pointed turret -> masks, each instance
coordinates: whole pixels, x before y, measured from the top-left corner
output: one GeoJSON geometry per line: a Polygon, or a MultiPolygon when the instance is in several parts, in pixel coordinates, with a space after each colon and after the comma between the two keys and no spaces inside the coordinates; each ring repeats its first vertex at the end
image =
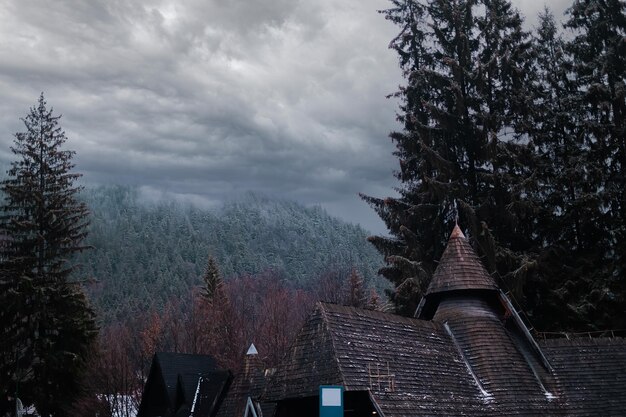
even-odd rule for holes
{"type": "Polygon", "coordinates": [[[430,284],[425,296],[449,291],[468,290],[499,290],[493,278],[489,274],[478,257],[461,230],[457,224],[452,232],[447,246],[434,273],[430,284]]]}
{"type": "Polygon", "coordinates": [[[242,371],[236,376],[223,403],[220,407],[219,411],[216,417],[247,416],[257,415],[257,412],[251,413],[246,411],[248,406],[254,407],[258,406],[258,400],[264,389],[266,382],[267,371],[265,369],[260,358],[256,346],[252,343],[249,347],[244,358],[244,363],[242,371]]]}
{"type": "Polygon", "coordinates": [[[244,360],[244,367],[243,372],[246,378],[253,378],[255,373],[262,368],[261,360],[260,360],[257,349],[253,342],[249,347],[246,353],[244,360]]]}
{"type": "Polygon", "coordinates": [[[517,384],[521,387],[536,387],[538,393],[542,393],[546,396],[551,395],[553,383],[549,373],[550,365],[505,295],[500,290],[457,225],[452,232],[448,244],[434,273],[430,284],[416,314],[420,318],[440,323],[452,340],[485,399],[504,399],[507,395],[500,388],[517,384]],[[509,375],[515,375],[515,382],[510,381],[509,375]]]}
{"type": "Polygon", "coordinates": [[[434,273],[429,286],[417,309],[415,316],[427,320],[432,319],[442,299],[470,293],[483,293],[487,299],[493,300],[499,292],[499,288],[484,266],[458,225],[455,225],[450,237],[446,248],[434,273]]]}

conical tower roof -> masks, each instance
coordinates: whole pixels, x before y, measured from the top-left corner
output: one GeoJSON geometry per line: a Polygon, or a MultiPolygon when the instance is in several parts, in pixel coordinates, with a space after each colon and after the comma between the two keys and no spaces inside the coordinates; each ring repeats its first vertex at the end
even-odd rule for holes
{"type": "Polygon", "coordinates": [[[468,290],[499,290],[494,280],[487,271],[457,224],[452,232],[447,246],[434,273],[430,284],[426,293],[426,296],[433,294],[451,291],[468,290]]]}

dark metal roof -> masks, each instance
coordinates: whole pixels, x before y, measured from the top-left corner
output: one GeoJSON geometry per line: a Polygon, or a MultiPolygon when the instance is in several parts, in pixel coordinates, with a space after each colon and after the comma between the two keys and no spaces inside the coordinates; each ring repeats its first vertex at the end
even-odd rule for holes
{"type": "Polygon", "coordinates": [[[189,354],[162,352],[157,352],[154,357],[153,362],[153,367],[155,362],[158,364],[161,374],[167,388],[169,398],[171,404],[175,405],[175,400],[179,374],[182,375],[196,375],[196,383],[198,375],[208,373],[216,369],[216,363],[213,357],[206,355],[189,354]]]}
{"type": "Polygon", "coordinates": [[[219,405],[223,393],[232,379],[230,372],[216,370],[216,362],[211,356],[160,352],[154,355],[149,375],[145,385],[137,417],[171,416],[188,415],[195,399],[197,404],[197,410],[209,410],[210,414],[199,414],[198,411],[193,414],[194,417],[209,417],[213,411],[212,407],[219,405]]]}
{"type": "Polygon", "coordinates": [[[622,339],[610,341],[594,341],[591,345],[579,342],[550,342],[543,345],[554,368],[554,373],[546,376],[547,371],[524,350],[525,344],[513,330],[509,330],[495,313],[490,315],[490,308],[476,297],[471,314],[458,317],[451,310],[446,321],[427,321],[349,307],[321,303],[304,326],[287,356],[268,385],[264,400],[274,401],[315,396],[320,384],[343,385],[346,391],[368,391],[384,417],[404,417],[420,415],[491,416],[512,414],[529,416],[558,415],[626,415],[626,396],[617,393],[626,392],[626,341],[622,339]]]}
{"type": "Polygon", "coordinates": [[[497,290],[498,288],[494,280],[487,271],[457,224],[452,232],[447,246],[434,273],[426,294],[427,295],[449,291],[464,290],[497,290]]]}
{"type": "Polygon", "coordinates": [[[223,404],[223,399],[232,377],[230,371],[214,371],[208,374],[196,378],[197,383],[193,395],[186,403],[184,408],[190,411],[185,413],[185,417],[208,417],[215,416],[219,407],[223,404]]]}

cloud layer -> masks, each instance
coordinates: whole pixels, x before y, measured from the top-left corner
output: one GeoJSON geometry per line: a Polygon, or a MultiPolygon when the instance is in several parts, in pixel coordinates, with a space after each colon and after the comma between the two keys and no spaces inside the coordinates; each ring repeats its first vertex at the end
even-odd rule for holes
{"type": "MultiPolygon", "coordinates": [[[[76,163],[88,183],[131,183],[166,192],[220,201],[235,193],[250,190],[325,206],[330,212],[379,232],[384,230],[374,213],[355,195],[360,192],[383,196],[393,193],[395,160],[387,133],[395,127],[396,101],[384,99],[401,82],[395,55],[386,48],[396,29],[375,12],[390,4],[382,0],[307,1],[299,0],[195,0],[185,1],[59,0],[2,0],[0,8],[0,164],[12,160],[8,150],[14,132],[21,130],[20,120],[43,90],[50,105],[63,115],[62,124],[69,138],[67,146],[77,151],[76,163]]],[[[532,21],[538,7],[533,0],[519,0],[516,4],[532,21]]],[[[566,2],[560,1],[550,5],[560,14],[566,2]]]]}

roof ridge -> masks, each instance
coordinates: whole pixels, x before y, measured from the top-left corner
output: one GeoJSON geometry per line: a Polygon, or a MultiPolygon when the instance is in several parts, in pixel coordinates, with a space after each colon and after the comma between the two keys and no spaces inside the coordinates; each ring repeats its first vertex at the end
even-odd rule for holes
{"type": "Polygon", "coordinates": [[[617,336],[613,337],[609,336],[602,336],[598,337],[573,337],[568,339],[567,337],[541,339],[537,342],[543,347],[559,347],[570,346],[574,347],[578,346],[593,345],[605,346],[610,345],[619,345],[626,344],[626,337],[617,336]]]}
{"type": "Polygon", "coordinates": [[[328,302],[321,301],[317,302],[322,305],[331,310],[336,310],[351,309],[356,310],[360,312],[371,314],[398,317],[402,318],[413,319],[414,318],[399,315],[395,313],[387,311],[375,310],[362,307],[358,307],[354,306],[328,302]]]}
{"type": "Polygon", "coordinates": [[[391,312],[375,310],[372,310],[360,307],[348,306],[333,303],[323,302],[317,302],[323,305],[325,312],[340,314],[352,314],[360,316],[366,316],[375,320],[391,320],[399,323],[423,326],[438,327],[443,328],[441,323],[416,317],[410,317],[401,315],[391,312]]]}
{"type": "MultiPolygon", "coordinates": [[[[322,302],[319,302],[320,306],[321,314],[326,332],[329,334],[331,344],[333,352],[337,352],[337,349],[333,333],[330,328],[327,315],[327,312],[322,302]]],[[[341,380],[341,384],[346,392],[348,389],[348,385],[347,387],[346,381],[345,374],[337,355],[334,355],[334,359],[336,363],[339,373],[341,380]]]]}

